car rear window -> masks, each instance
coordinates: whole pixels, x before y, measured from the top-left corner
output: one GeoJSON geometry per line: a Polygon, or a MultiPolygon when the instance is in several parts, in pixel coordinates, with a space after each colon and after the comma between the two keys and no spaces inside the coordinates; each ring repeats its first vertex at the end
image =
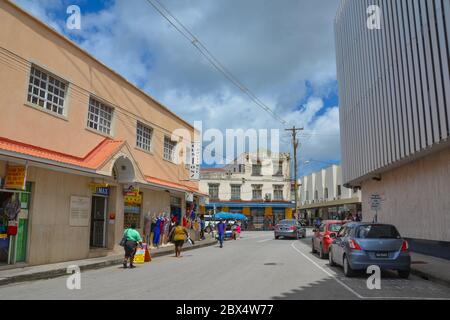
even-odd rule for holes
{"type": "Polygon", "coordinates": [[[396,239],[400,238],[400,235],[395,227],[391,225],[363,225],[357,227],[356,234],[356,238],[367,239],[379,239],[383,238],[396,239]]]}
{"type": "Polygon", "coordinates": [[[328,227],[328,231],[333,232],[339,232],[340,228],[341,230],[342,224],[329,224],[328,227]]]}

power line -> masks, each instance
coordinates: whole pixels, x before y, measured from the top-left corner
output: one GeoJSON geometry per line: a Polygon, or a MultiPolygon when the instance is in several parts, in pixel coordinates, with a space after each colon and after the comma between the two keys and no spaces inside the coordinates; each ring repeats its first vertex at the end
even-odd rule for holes
{"type": "Polygon", "coordinates": [[[269,114],[284,126],[288,123],[263,102],[247,87],[222,64],[207,48],[187,27],[183,24],[163,5],[157,0],[145,0],[165,19],[184,37],[189,41],[212,66],[246,95],[258,106],[269,114]]]}

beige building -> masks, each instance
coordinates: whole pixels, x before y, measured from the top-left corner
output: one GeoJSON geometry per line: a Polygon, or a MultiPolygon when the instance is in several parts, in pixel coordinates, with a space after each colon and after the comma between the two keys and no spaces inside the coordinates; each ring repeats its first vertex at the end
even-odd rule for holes
{"type": "Polygon", "coordinates": [[[122,250],[118,245],[125,227],[135,222],[140,232],[148,234],[149,224],[147,219],[161,214],[180,216],[197,208],[201,195],[197,182],[191,182],[185,164],[176,160],[186,157],[185,139],[171,134],[175,129],[184,129],[191,137],[195,134],[192,126],[69,40],[8,1],[0,1],[0,265],[24,263],[32,265],[102,256],[122,250]]]}
{"type": "Polygon", "coordinates": [[[219,211],[242,213],[248,216],[248,227],[255,230],[270,229],[281,219],[289,219],[293,217],[292,209],[294,205],[291,200],[290,157],[289,153],[273,153],[261,150],[259,154],[255,152],[247,152],[242,154],[233,162],[221,168],[201,168],[201,179],[199,185],[201,191],[209,195],[209,203],[205,206],[208,212],[219,211]]]}

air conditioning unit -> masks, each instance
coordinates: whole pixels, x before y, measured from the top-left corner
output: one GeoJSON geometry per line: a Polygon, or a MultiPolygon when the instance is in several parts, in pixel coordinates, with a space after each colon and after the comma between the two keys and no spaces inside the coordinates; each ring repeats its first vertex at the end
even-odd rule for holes
{"type": "Polygon", "coordinates": [[[265,196],[265,201],[271,201],[271,194],[270,193],[266,193],[265,196]]]}

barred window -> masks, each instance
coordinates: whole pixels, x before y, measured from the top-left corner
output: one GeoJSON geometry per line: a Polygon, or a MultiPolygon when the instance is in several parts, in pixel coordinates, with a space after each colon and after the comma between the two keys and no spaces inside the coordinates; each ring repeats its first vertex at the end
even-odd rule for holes
{"type": "Polygon", "coordinates": [[[274,185],[274,200],[279,200],[277,201],[283,200],[283,190],[284,186],[282,185],[274,185]]]}
{"type": "Polygon", "coordinates": [[[219,184],[209,184],[209,195],[210,199],[215,200],[219,199],[219,184]]]}
{"type": "Polygon", "coordinates": [[[252,185],[253,190],[252,191],[252,199],[255,200],[261,200],[262,198],[262,185],[252,185]]]}
{"type": "Polygon", "coordinates": [[[28,91],[27,101],[46,110],[53,112],[60,115],[65,115],[65,110],[64,105],[68,83],[58,79],[50,74],[37,68],[32,65],[30,75],[28,91]]]}
{"type": "Polygon", "coordinates": [[[111,126],[113,114],[113,108],[104,104],[104,103],[98,101],[91,97],[89,102],[89,106],[88,119],[87,126],[91,128],[106,134],[111,135],[111,126]]]}
{"type": "Polygon", "coordinates": [[[152,137],[153,129],[149,127],[138,121],[137,125],[136,146],[144,150],[149,151],[151,150],[151,141],[152,137]]]}
{"type": "Polygon", "coordinates": [[[172,139],[166,136],[164,138],[164,159],[171,161],[175,160],[174,159],[174,155],[175,149],[177,143],[176,142],[171,140],[172,139]]]}
{"type": "Polygon", "coordinates": [[[231,185],[231,200],[241,200],[241,185],[231,185]]]}

